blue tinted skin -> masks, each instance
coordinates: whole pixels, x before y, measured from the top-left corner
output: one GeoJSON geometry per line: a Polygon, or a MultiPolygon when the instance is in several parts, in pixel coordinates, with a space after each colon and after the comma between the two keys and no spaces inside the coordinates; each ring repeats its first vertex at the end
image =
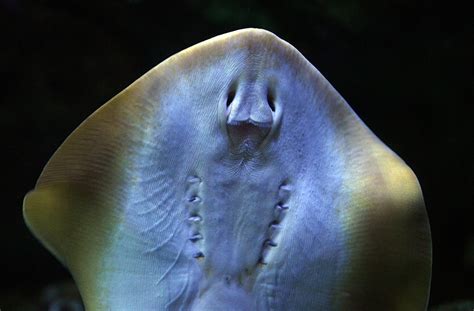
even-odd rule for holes
{"type": "Polygon", "coordinates": [[[25,214],[30,227],[49,249],[68,266],[77,282],[87,308],[91,310],[302,310],[417,310],[425,308],[428,295],[431,261],[429,228],[418,183],[410,169],[369,130],[328,82],[297,50],[271,33],[262,30],[247,29],[217,37],[177,54],[153,69],[108,103],[82,124],[52,159],[25,205],[25,214]],[[68,223],[59,238],[40,222],[42,215],[55,216],[55,223],[68,223]],[[52,197],[36,195],[51,189],[52,197]],[[51,203],[57,202],[58,209],[50,210],[51,203]]]}

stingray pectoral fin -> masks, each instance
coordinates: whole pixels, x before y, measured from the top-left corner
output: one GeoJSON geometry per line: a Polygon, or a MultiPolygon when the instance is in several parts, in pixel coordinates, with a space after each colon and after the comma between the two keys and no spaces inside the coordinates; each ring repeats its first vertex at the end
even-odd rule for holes
{"type": "Polygon", "coordinates": [[[88,219],[88,206],[93,205],[87,192],[78,191],[77,187],[65,183],[37,189],[28,193],[24,200],[24,217],[28,226],[32,231],[58,259],[65,264],[75,257],[71,252],[77,252],[76,246],[81,243],[81,238],[82,230],[94,228],[94,223],[90,223],[92,219],[88,219]],[[86,218],[88,223],[83,223],[86,218]]]}
{"type": "Polygon", "coordinates": [[[139,139],[135,124],[141,120],[142,112],[135,112],[140,104],[142,82],[137,82],[111,100],[88,118],[70,135],[53,156],[44,169],[33,190],[27,194],[24,200],[23,211],[26,223],[34,234],[71,272],[78,286],[87,308],[93,310],[100,309],[101,298],[99,294],[107,292],[100,286],[104,286],[103,267],[106,254],[112,239],[116,236],[115,232],[124,208],[126,165],[133,147],[134,138],[139,139]]]}
{"type": "Polygon", "coordinates": [[[356,160],[358,163],[352,171],[352,186],[351,203],[345,215],[348,235],[348,244],[350,252],[350,264],[345,279],[345,284],[352,289],[344,300],[343,309],[361,309],[422,310],[426,308],[429,295],[429,287],[431,275],[431,247],[430,230],[422,195],[416,176],[404,162],[380,143],[375,142],[363,159],[356,160]]]}
{"type": "Polygon", "coordinates": [[[106,214],[110,211],[105,202],[101,203],[88,191],[72,184],[62,183],[37,189],[26,195],[24,202],[24,215],[27,225],[42,243],[62,262],[70,269],[79,287],[84,299],[87,303],[88,307],[97,309],[100,300],[96,295],[101,277],[101,269],[103,254],[106,249],[114,226],[113,219],[106,214]]]}

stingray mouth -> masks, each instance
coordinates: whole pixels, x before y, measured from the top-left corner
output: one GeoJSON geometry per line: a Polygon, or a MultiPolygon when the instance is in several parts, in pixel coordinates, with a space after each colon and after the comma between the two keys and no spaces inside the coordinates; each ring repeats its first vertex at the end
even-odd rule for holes
{"type": "Polygon", "coordinates": [[[271,124],[263,124],[256,125],[251,122],[243,122],[239,123],[227,124],[227,130],[230,142],[232,146],[241,152],[250,152],[257,149],[270,132],[271,128],[271,124]]]}
{"type": "Polygon", "coordinates": [[[276,109],[274,92],[271,89],[265,90],[256,89],[256,85],[246,87],[242,86],[240,89],[234,84],[227,95],[226,102],[225,119],[227,131],[233,153],[243,154],[242,152],[249,155],[260,147],[270,133],[275,124],[275,115],[276,109]]]}

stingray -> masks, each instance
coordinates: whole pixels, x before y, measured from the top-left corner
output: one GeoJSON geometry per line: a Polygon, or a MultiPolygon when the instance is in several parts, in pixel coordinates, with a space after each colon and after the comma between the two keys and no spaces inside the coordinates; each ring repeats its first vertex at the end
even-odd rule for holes
{"type": "Polygon", "coordinates": [[[70,270],[88,310],[420,310],[426,309],[431,275],[431,243],[429,226],[420,186],[412,170],[371,132],[321,73],[292,46],[267,30],[245,29],[214,37],[172,56],[148,72],[88,117],[63,143],[45,167],[34,189],[25,196],[24,216],[28,226],[39,240],[70,270]]]}

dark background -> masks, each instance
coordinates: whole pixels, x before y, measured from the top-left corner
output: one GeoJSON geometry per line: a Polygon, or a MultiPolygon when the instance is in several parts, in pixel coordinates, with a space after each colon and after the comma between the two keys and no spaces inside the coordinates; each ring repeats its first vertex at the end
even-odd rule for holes
{"type": "Polygon", "coordinates": [[[347,100],[360,117],[384,142],[404,159],[417,175],[422,187],[431,224],[433,244],[433,270],[430,306],[474,298],[474,221],[472,217],[473,201],[473,117],[467,106],[473,104],[472,71],[472,10],[460,3],[404,0],[394,1],[339,0],[289,1],[285,4],[268,1],[173,1],[164,6],[152,0],[60,1],[38,1],[0,0],[0,21],[1,33],[0,66],[3,78],[1,97],[2,172],[1,185],[3,202],[0,211],[0,309],[36,306],[47,298],[45,292],[48,285],[58,284],[70,278],[66,270],[37,242],[26,228],[22,218],[22,197],[32,188],[44,165],[66,137],[76,126],[101,105],[151,68],[176,52],[219,34],[246,27],[258,27],[270,30],[299,49],[326,77],[347,100]]]}

